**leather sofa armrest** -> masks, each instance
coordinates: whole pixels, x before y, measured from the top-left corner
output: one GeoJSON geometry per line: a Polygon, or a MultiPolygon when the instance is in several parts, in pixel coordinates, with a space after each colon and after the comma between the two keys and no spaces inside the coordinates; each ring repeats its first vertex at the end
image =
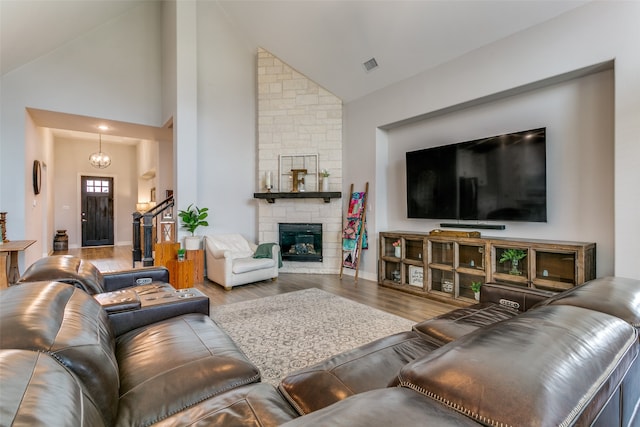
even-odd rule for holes
{"type": "Polygon", "coordinates": [[[163,267],[147,267],[143,268],[106,273],[103,273],[103,285],[105,289],[105,292],[110,292],[124,288],[149,284],[153,282],[160,282],[169,283],[169,273],[167,268],[163,267]]]}
{"type": "Polygon", "coordinates": [[[498,304],[524,312],[528,310],[540,302],[546,300],[556,294],[554,292],[537,289],[502,285],[494,283],[486,283],[481,287],[480,294],[480,303],[493,303],[498,304]]]}

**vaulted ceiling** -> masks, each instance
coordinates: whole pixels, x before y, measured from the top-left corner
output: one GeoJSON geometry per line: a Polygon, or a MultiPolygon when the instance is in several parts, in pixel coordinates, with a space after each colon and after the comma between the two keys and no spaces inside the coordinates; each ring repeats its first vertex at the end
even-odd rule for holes
{"type": "MultiPolygon", "coordinates": [[[[250,47],[263,47],[347,102],[448,61],[480,47],[511,35],[585,4],[589,0],[412,0],[285,0],[202,0],[216,1],[226,17],[250,47]],[[374,57],[380,66],[368,73],[362,63],[374,57]]],[[[0,62],[2,75],[47,53],[138,5],[144,0],[0,0],[0,62]]]]}

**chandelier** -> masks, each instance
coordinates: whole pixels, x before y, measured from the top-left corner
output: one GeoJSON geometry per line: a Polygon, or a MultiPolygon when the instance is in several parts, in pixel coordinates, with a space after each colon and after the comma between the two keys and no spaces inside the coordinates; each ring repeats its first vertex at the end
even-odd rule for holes
{"type": "Polygon", "coordinates": [[[101,144],[101,134],[99,134],[100,141],[99,142],[99,151],[95,153],[91,154],[89,158],[91,165],[98,169],[102,169],[106,168],[111,164],[111,160],[110,156],[102,151],[101,144]]]}

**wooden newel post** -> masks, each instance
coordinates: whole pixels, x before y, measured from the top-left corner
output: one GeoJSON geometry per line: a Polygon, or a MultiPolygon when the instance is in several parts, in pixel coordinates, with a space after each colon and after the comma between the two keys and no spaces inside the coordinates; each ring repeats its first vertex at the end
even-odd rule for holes
{"type": "Polygon", "coordinates": [[[138,212],[133,212],[133,236],[132,240],[133,245],[132,252],[132,260],[133,264],[132,267],[135,268],[135,263],[142,260],[141,242],[140,227],[141,219],[142,215],[138,212]]]}
{"type": "Polygon", "coordinates": [[[143,255],[142,262],[143,266],[153,266],[154,263],[152,250],[153,244],[153,240],[152,236],[153,232],[153,215],[146,212],[143,216],[143,224],[144,242],[143,255]]]}

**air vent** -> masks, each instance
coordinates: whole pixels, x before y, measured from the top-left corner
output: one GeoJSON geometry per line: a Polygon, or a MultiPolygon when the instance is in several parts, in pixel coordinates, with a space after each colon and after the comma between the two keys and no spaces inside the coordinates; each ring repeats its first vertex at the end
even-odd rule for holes
{"type": "Polygon", "coordinates": [[[366,71],[368,72],[378,67],[378,64],[375,58],[372,58],[367,61],[363,63],[363,65],[366,71]]]}

